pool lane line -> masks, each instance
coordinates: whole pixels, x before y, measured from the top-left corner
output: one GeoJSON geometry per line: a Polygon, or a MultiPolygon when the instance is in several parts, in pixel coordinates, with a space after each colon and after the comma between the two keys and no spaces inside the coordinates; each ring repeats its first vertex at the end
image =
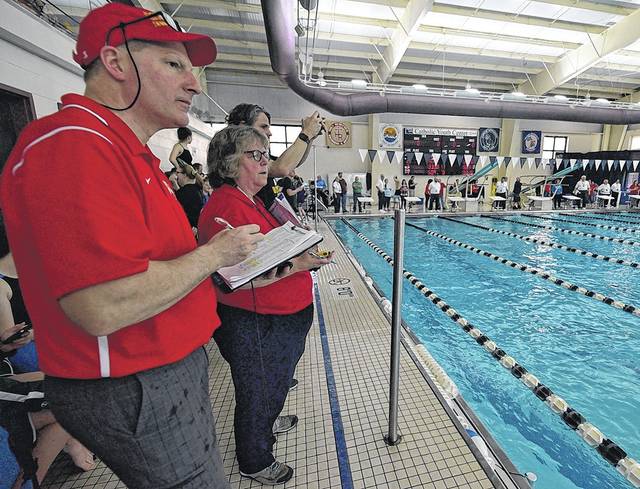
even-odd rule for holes
{"type": "Polygon", "coordinates": [[[640,233],[640,229],[632,228],[627,228],[616,226],[611,226],[591,223],[587,223],[579,221],[549,217],[538,216],[531,214],[523,213],[520,215],[536,219],[564,222],[572,223],[581,225],[586,226],[619,231],[633,233],[640,233]]]}
{"type": "Polygon", "coordinates": [[[494,233],[510,236],[520,240],[543,245],[559,249],[598,260],[621,265],[629,266],[633,268],[640,268],[640,263],[625,260],[600,254],[574,247],[569,246],[561,243],[555,243],[548,240],[521,235],[511,232],[488,227],[477,224],[461,221],[447,217],[441,216],[437,218],[449,221],[473,227],[494,233]]]}
{"type": "Polygon", "coordinates": [[[519,224],[521,225],[539,228],[552,231],[557,231],[563,233],[592,238],[631,246],[640,246],[640,241],[635,241],[621,238],[605,236],[568,229],[561,228],[554,226],[548,226],[510,219],[486,214],[481,214],[480,217],[519,224]]]}
{"type": "Polygon", "coordinates": [[[322,349],[331,413],[340,476],[342,489],[353,489],[353,482],[346,443],[340,407],[337,394],[336,382],[334,377],[326,328],[320,296],[318,283],[314,283],[314,291],[318,321],[320,333],[322,349]]]}
{"type": "Polygon", "coordinates": [[[413,224],[406,222],[405,225],[419,230],[430,236],[436,237],[456,246],[469,250],[477,254],[491,259],[502,264],[521,271],[526,272],[569,290],[594,299],[633,315],[640,317],[640,308],[630,304],[627,304],[595,291],[590,290],[557,277],[543,270],[518,263],[465,243],[456,240],[447,236],[413,224]]]}
{"type": "Polygon", "coordinates": [[[586,219],[600,220],[609,222],[614,221],[614,223],[622,223],[636,225],[636,226],[640,225],[640,222],[634,221],[630,221],[616,218],[615,216],[607,217],[596,216],[591,214],[579,213],[574,214],[561,212],[557,215],[579,218],[586,219]]]}
{"type": "MultiPolygon", "coordinates": [[[[424,283],[410,271],[403,269],[403,275],[421,294],[435,305],[455,323],[459,326],[517,379],[521,381],[526,387],[554,413],[560,416],[564,423],[575,432],[586,443],[593,448],[628,481],[632,483],[640,483],[640,463],[628,456],[626,451],[606,436],[563,399],[557,395],[511,356],[501,348],[478,328],[462,316],[434,292],[426,287],[424,283]]],[[[346,220],[342,218],[343,222],[363,241],[390,265],[394,264],[393,258],[346,220]]]]}

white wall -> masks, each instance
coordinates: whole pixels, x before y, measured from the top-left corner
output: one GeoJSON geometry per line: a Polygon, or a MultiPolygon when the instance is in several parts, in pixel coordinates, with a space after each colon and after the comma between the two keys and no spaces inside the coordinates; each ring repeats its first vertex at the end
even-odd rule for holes
{"type": "MultiPolygon", "coordinates": [[[[57,111],[61,96],[67,93],[83,93],[84,87],[81,70],[71,58],[75,43],[72,38],[21,7],[10,2],[0,1],[0,16],[3,20],[0,32],[0,84],[32,94],[36,117],[42,117],[57,111]]],[[[195,135],[190,149],[194,155],[194,162],[206,163],[206,153],[208,144],[213,134],[211,127],[195,118],[191,117],[189,126],[195,135]]],[[[171,166],[167,158],[173,146],[177,141],[175,129],[158,132],[148,143],[151,149],[162,162],[161,167],[168,170],[171,166]]]]}

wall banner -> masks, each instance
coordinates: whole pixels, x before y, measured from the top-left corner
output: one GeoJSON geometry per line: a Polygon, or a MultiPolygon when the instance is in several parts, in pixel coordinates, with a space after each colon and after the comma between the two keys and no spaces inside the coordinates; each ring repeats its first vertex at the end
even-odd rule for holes
{"type": "Polygon", "coordinates": [[[325,121],[326,133],[325,138],[327,147],[332,148],[352,148],[352,122],[336,121],[325,121]]]}
{"type": "Polygon", "coordinates": [[[385,149],[402,149],[403,135],[403,130],[401,125],[395,124],[379,124],[379,147],[385,149]]]}
{"type": "Polygon", "coordinates": [[[542,131],[522,131],[522,136],[521,153],[525,155],[529,155],[540,154],[541,150],[542,136],[542,131]]]}
{"type": "Polygon", "coordinates": [[[478,153],[498,153],[499,149],[500,135],[500,128],[480,128],[478,132],[478,153]]]}

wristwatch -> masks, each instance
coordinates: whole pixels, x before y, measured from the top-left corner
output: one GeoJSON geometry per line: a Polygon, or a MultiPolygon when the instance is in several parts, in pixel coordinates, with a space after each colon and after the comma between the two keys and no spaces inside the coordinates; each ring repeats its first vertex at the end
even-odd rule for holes
{"type": "Polygon", "coordinates": [[[310,144],[310,139],[305,133],[301,132],[298,135],[298,139],[299,139],[306,143],[306,144],[310,144]]]}

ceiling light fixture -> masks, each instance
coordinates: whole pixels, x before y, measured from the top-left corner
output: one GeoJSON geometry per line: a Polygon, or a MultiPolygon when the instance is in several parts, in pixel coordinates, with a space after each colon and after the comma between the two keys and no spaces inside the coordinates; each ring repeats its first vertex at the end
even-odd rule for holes
{"type": "Polygon", "coordinates": [[[368,85],[366,81],[361,79],[353,79],[352,78],[351,83],[354,88],[363,89],[365,89],[367,86],[368,85]]]}
{"type": "Polygon", "coordinates": [[[417,91],[425,91],[429,88],[426,85],[422,84],[413,84],[412,87],[414,89],[417,91]]]}

